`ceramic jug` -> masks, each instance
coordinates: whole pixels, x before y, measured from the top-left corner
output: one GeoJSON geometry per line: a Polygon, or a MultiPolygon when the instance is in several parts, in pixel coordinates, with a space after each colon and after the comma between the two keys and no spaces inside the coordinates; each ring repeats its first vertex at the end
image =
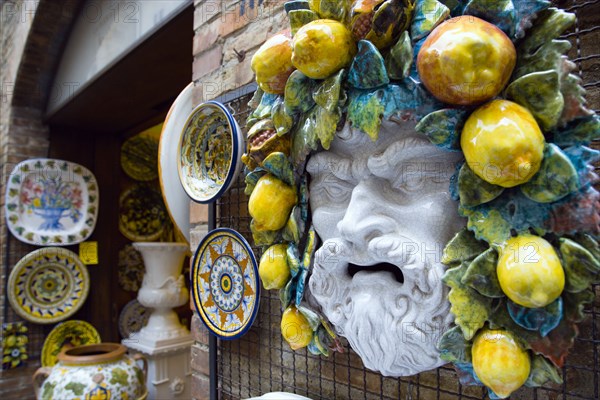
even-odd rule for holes
{"type": "Polygon", "coordinates": [[[102,343],[74,347],[63,350],[58,356],[58,363],[53,367],[43,367],[37,370],[33,376],[33,382],[36,398],[45,400],[56,399],[66,400],[71,399],[145,399],[147,395],[146,381],[147,365],[146,359],[138,354],[131,357],[126,355],[126,347],[117,343],[102,343]],[[136,360],[141,360],[143,364],[143,369],[138,366],[136,360]]]}

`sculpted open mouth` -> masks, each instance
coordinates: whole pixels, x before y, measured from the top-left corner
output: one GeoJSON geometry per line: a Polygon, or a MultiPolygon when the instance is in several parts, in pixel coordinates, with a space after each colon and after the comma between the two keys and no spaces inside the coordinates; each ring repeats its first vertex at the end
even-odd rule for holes
{"type": "Polygon", "coordinates": [[[384,272],[385,273],[389,273],[398,283],[403,284],[404,282],[404,275],[399,267],[393,264],[384,262],[372,265],[366,266],[357,265],[352,263],[348,263],[347,270],[349,275],[353,278],[357,274],[368,274],[384,272]]]}

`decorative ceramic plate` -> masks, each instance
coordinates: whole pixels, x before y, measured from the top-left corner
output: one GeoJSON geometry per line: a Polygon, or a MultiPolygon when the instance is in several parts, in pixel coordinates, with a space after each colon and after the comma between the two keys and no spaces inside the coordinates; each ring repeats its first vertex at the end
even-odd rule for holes
{"type": "Polygon", "coordinates": [[[146,324],[150,316],[150,310],[142,305],[136,298],[126,304],[120,313],[118,326],[121,337],[125,339],[130,338],[131,335],[140,331],[146,324]]]}
{"type": "Polygon", "coordinates": [[[221,103],[210,101],[198,106],[191,112],[183,128],[179,142],[179,150],[177,158],[179,177],[185,191],[191,199],[200,203],[210,203],[223,195],[237,176],[241,167],[240,157],[244,147],[244,138],[241,130],[229,111],[221,103]]]}
{"type": "Polygon", "coordinates": [[[47,367],[53,367],[58,361],[57,356],[65,347],[67,348],[84,345],[101,343],[101,339],[99,334],[95,328],[87,322],[79,320],[69,320],[55,326],[46,338],[42,349],[41,360],[42,366],[47,367]]]}
{"type": "Polygon", "coordinates": [[[78,311],[85,301],[88,295],[90,284],[87,268],[81,261],[76,254],[71,251],[61,248],[46,247],[34,251],[25,256],[15,265],[10,274],[7,288],[10,304],[17,314],[29,321],[44,324],[55,323],[66,319],[78,311]]]}
{"type": "Polygon", "coordinates": [[[179,95],[174,102],[169,111],[165,120],[160,138],[158,154],[158,163],[159,177],[162,195],[168,212],[171,218],[174,222],[176,228],[189,244],[190,218],[189,199],[179,181],[179,177],[177,168],[178,146],[178,141],[185,124],[185,120],[192,110],[192,97],[193,83],[190,83],[179,95]]]}
{"type": "Polygon", "coordinates": [[[260,286],[257,263],[254,255],[247,241],[236,231],[224,228],[220,228],[210,232],[200,244],[195,254],[192,266],[192,294],[194,303],[198,313],[208,329],[222,339],[235,339],[244,334],[251,326],[256,316],[258,310],[260,294],[260,286]]]}
{"type": "Polygon", "coordinates": [[[97,218],[99,197],[98,186],[94,175],[86,168],[78,164],[67,161],[52,159],[31,159],[17,164],[9,176],[6,193],[6,212],[7,224],[12,234],[18,239],[26,243],[37,245],[72,245],[86,240],[93,232],[97,218]]]}
{"type": "Polygon", "coordinates": [[[130,240],[135,241],[152,241],[158,239],[161,235],[168,221],[168,217],[162,197],[159,191],[149,185],[139,184],[131,187],[123,192],[120,197],[119,224],[119,229],[122,234],[130,240]]]}
{"type": "Polygon", "coordinates": [[[124,142],[121,148],[120,162],[123,169],[127,175],[136,180],[141,181],[150,181],[156,179],[158,175],[157,159],[158,151],[158,139],[163,124],[159,124],[130,138],[124,142]]]}
{"type": "Polygon", "coordinates": [[[125,290],[135,292],[139,290],[143,279],[145,268],[141,254],[130,244],[129,244],[119,251],[118,266],[118,284],[125,290]]]}

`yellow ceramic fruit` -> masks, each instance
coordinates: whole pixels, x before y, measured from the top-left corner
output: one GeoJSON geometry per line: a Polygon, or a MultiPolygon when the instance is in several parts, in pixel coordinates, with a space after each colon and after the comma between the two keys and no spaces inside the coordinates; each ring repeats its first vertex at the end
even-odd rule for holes
{"type": "Polygon", "coordinates": [[[516,50],[511,40],[496,26],[476,17],[471,16],[455,17],[444,22],[434,29],[425,41],[417,56],[417,69],[422,81],[430,92],[442,102],[459,105],[471,105],[486,101],[496,96],[507,84],[516,62],[516,50]]]}
{"type": "Polygon", "coordinates": [[[280,94],[284,92],[286,82],[290,74],[293,72],[294,68],[291,61],[292,53],[291,39],[283,34],[277,34],[266,41],[257,51],[252,58],[251,63],[251,67],[256,75],[256,80],[258,85],[264,92],[274,94],[280,94]]]}
{"type": "Polygon", "coordinates": [[[286,284],[291,276],[289,267],[287,261],[287,244],[276,244],[268,248],[263,254],[260,260],[258,272],[264,288],[268,290],[275,289],[282,289],[286,284]]]}
{"type": "Polygon", "coordinates": [[[506,398],[525,383],[530,373],[530,359],[528,353],[520,347],[510,332],[503,330],[494,330],[484,329],[476,336],[472,348],[472,362],[475,373],[480,380],[496,394],[501,398],[506,398]]]}
{"type": "Polygon", "coordinates": [[[557,299],[563,291],[565,280],[564,271],[559,258],[552,245],[541,237],[530,235],[522,235],[509,239],[502,248],[498,262],[497,271],[498,279],[503,292],[514,302],[524,307],[535,308],[544,307],[557,299]]]}
{"type": "Polygon", "coordinates": [[[293,305],[291,305],[284,311],[281,322],[281,332],[283,337],[294,351],[308,346],[312,340],[313,332],[305,316],[293,305]]]}
{"type": "Polygon", "coordinates": [[[308,77],[315,79],[323,79],[328,77],[343,68],[349,65],[356,53],[356,45],[349,30],[341,23],[335,20],[321,19],[309,23],[300,28],[293,38],[293,47],[292,62],[295,67],[308,77]]]}
{"type": "Polygon", "coordinates": [[[516,103],[504,100],[495,100],[480,107],[472,113],[465,123],[461,136],[461,146],[469,167],[481,178],[490,183],[505,187],[512,187],[526,182],[531,179],[539,169],[542,160],[545,141],[542,133],[537,123],[529,111],[516,103]]]}
{"type": "Polygon", "coordinates": [[[274,231],[283,228],[287,222],[291,211],[297,200],[296,190],[292,187],[271,175],[267,174],[259,179],[249,199],[248,208],[250,214],[254,220],[254,229],[258,231],[274,231]]]}

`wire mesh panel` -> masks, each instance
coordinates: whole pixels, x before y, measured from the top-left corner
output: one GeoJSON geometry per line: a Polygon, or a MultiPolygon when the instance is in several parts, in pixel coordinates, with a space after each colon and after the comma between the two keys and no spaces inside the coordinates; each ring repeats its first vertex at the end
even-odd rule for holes
{"type": "MultiPolygon", "coordinates": [[[[327,358],[310,355],[306,350],[292,351],[280,334],[281,304],[277,291],[263,291],[258,314],[253,326],[240,340],[219,342],[218,349],[218,382],[220,399],[242,399],[274,391],[292,392],[316,399],[484,399],[487,395],[485,388],[461,386],[453,367],[446,366],[411,377],[389,378],[365,369],[360,359],[344,340],[344,353],[336,353],[327,358]]],[[[584,310],[588,317],[579,327],[579,335],[562,371],[563,385],[550,384],[538,389],[523,388],[513,394],[512,399],[600,399],[600,285],[595,285],[596,300],[584,310]]],[[[600,108],[600,1],[571,1],[554,1],[558,6],[576,14],[577,22],[572,30],[564,36],[574,44],[568,57],[576,63],[587,92],[588,106],[598,113],[600,108]]],[[[248,197],[244,195],[244,177],[240,176],[227,195],[217,202],[216,226],[236,229],[252,243],[247,206],[248,197]]],[[[240,125],[244,126],[246,118],[251,111],[247,105],[251,95],[246,95],[228,103],[240,125]]],[[[255,247],[255,256],[260,257],[260,249],[255,247]]]]}

